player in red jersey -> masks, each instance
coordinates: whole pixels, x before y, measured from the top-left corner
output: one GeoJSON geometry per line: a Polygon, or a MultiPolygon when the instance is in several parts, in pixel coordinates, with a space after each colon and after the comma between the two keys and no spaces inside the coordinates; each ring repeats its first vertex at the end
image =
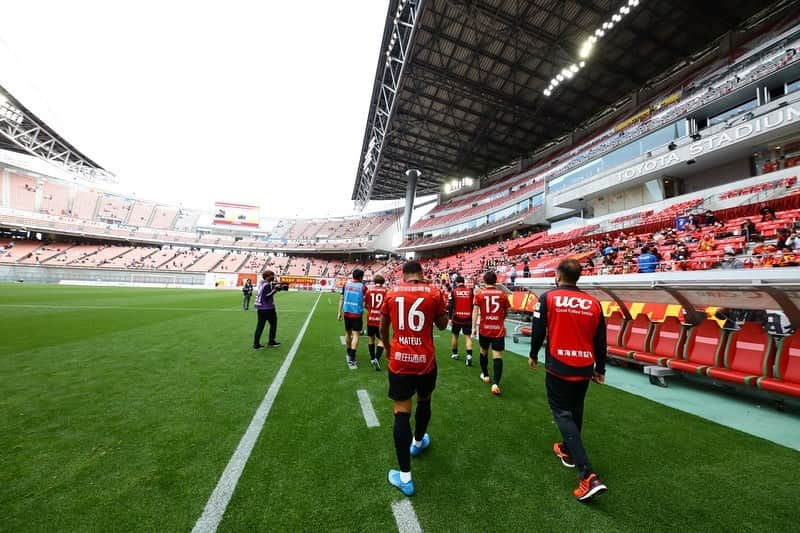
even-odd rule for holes
{"type": "Polygon", "coordinates": [[[411,456],[417,456],[430,445],[430,437],[426,430],[431,417],[431,396],[436,384],[437,370],[433,337],[433,325],[440,330],[445,329],[448,321],[445,302],[439,290],[424,281],[423,269],[419,262],[411,261],[403,266],[403,282],[387,292],[383,305],[380,331],[383,342],[390,349],[387,353],[389,386],[389,396],[394,402],[394,442],[400,470],[389,470],[387,481],[409,497],[415,493],[410,469],[411,456]],[[412,434],[410,422],[412,399],[416,393],[417,397],[414,434],[412,434]],[[390,338],[390,325],[393,333],[390,338]]]}
{"type": "Polygon", "coordinates": [[[387,289],[384,285],[385,279],[382,275],[378,274],[373,277],[373,286],[368,288],[364,298],[367,311],[367,326],[368,348],[371,359],[371,363],[377,372],[381,369],[379,361],[384,350],[384,345],[380,335],[379,329],[381,320],[381,312],[387,289]],[[375,343],[377,337],[377,349],[375,343]]]}
{"type": "Polygon", "coordinates": [[[465,285],[465,278],[458,274],[455,278],[455,284],[451,291],[448,312],[451,322],[451,327],[452,337],[451,342],[452,354],[451,358],[455,360],[459,360],[458,343],[459,334],[463,333],[465,339],[466,351],[466,366],[472,366],[472,330],[471,326],[472,320],[472,310],[474,298],[473,290],[465,285]]]}
{"type": "Polygon", "coordinates": [[[492,382],[491,392],[496,395],[500,394],[499,384],[502,376],[503,365],[502,354],[505,347],[505,330],[504,323],[507,311],[511,307],[507,294],[496,286],[497,276],[492,270],[484,274],[483,279],[486,286],[475,293],[472,321],[474,330],[480,316],[479,336],[481,373],[480,378],[486,383],[492,382]],[[491,347],[493,366],[493,382],[488,373],[488,352],[491,347]]]}

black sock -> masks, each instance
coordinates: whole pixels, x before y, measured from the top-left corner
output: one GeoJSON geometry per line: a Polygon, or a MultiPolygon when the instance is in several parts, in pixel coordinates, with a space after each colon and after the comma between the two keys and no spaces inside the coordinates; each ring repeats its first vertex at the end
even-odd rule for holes
{"type": "Polygon", "coordinates": [[[481,354],[480,357],[480,364],[482,372],[485,376],[488,376],[488,355],[481,354]]]}
{"type": "Polygon", "coordinates": [[[467,349],[466,352],[467,356],[470,357],[474,354],[473,353],[472,349],[467,349]]]}
{"type": "Polygon", "coordinates": [[[457,355],[458,353],[458,348],[456,347],[457,348],[452,348],[452,354],[457,355]]]}
{"type": "Polygon", "coordinates": [[[351,359],[355,359],[355,350],[351,348],[348,348],[347,351],[348,357],[351,359]]]}
{"type": "Polygon", "coordinates": [[[368,349],[370,356],[371,359],[375,359],[375,345],[373,344],[368,344],[368,349]]]}
{"type": "Polygon", "coordinates": [[[499,385],[502,376],[503,366],[503,360],[498,358],[493,359],[493,368],[494,384],[499,385]]]}
{"type": "Polygon", "coordinates": [[[395,413],[393,434],[400,472],[410,472],[410,466],[411,462],[410,455],[410,446],[412,442],[412,434],[410,424],[410,413],[395,413]]]}
{"type": "Polygon", "coordinates": [[[378,346],[376,350],[376,359],[380,359],[383,353],[384,349],[382,346],[378,346]]]}
{"type": "Polygon", "coordinates": [[[415,413],[415,427],[414,436],[417,441],[421,441],[425,434],[431,417],[431,403],[429,399],[428,401],[418,401],[415,413]]]}

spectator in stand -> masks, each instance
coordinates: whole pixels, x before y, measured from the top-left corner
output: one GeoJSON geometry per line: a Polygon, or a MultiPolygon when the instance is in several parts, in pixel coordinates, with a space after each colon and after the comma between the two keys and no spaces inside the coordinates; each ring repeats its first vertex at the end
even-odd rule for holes
{"type": "Polygon", "coordinates": [[[753,237],[758,235],[755,223],[748,219],[741,223],[741,234],[746,237],[746,241],[750,242],[753,237]]]}
{"type": "Polygon", "coordinates": [[[515,264],[512,264],[511,266],[510,279],[511,289],[515,291],[515,282],[517,275],[517,269],[515,264]]]}
{"type": "Polygon", "coordinates": [[[713,234],[709,233],[710,234],[706,234],[700,242],[698,248],[701,251],[712,251],[714,248],[714,241],[713,234]]]}
{"type": "Polygon", "coordinates": [[[529,261],[525,261],[523,268],[523,277],[526,278],[530,278],[530,268],[528,262],[529,261]]]}
{"type": "Polygon", "coordinates": [[[744,268],[744,264],[739,260],[736,257],[732,249],[728,250],[726,249],[723,259],[720,261],[719,268],[727,270],[732,269],[740,269],[744,268]]]}
{"type": "Polygon", "coordinates": [[[655,272],[657,265],[657,258],[651,253],[649,248],[646,246],[641,249],[641,253],[638,257],[638,271],[641,273],[651,273],[655,272]]]}
{"type": "Polygon", "coordinates": [[[800,236],[797,231],[792,231],[789,235],[786,241],[786,245],[793,253],[797,254],[798,251],[800,251],[800,236]]]}
{"type": "Polygon", "coordinates": [[[777,231],[777,237],[776,248],[780,251],[792,251],[792,248],[787,244],[789,237],[789,230],[786,228],[779,228],[777,231]]]}
{"type": "Polygon", "coordinates": [[[772,221],[776,220],[777,217],[773,208],[767,205],[765,205],[760,208],[758,212],[761,216],[761,222],[772,221]]]}
{"type": "Polygon", "coordinates": [[[687,261],[690,259],[691,255],[687,247],[684,243],[679,243],[676,248],[672,256],[673,260],[678,263],[672,267],[676,269],[684,271],[686,270],[687,261]]]}
{"type": "Polygon", "coordinates": [[[716,223],[716,218],[713,212],[709,208],[704,214],[704,225],[707,226],[714,226],[716,223]]]}

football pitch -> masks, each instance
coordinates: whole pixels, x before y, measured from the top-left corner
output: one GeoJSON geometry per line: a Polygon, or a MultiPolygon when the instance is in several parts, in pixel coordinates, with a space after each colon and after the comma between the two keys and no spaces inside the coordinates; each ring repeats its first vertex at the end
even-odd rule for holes
{"type": "MultiPolygon", "coordinates": [[[[241,311],[241,293],[221,291],[102,288],[0,283],[0,531],[190,531],[195,524],[316,301],[317,306],[219,525],[219,531],[397,531],[391,505],[405,498],[385,481],[387,469],[396,467],[385,368],[377,373],[368,363],[366,342],[359,349],[360,369],[348,370],[336,315],[337,294],[281,293],[276,296],[280,347],[255,351],[251,348],[256,313],[241,311]],[[367,390],[380,426],[367,427],[357,392],[367,390]]],[[[587,398],[584,434],[587,450],[609,491],[587,505],[574,500],[575,471],[563,467],[550,450],[559,437],[546,403],[543,371],[531,372],[524,357],[507,353],[501,396],[495,398],[478,378],[480,370],[449,359],[449,332],[439,332],[436,340],[440,376],[432,404],[431,447],[411,464],[417,491],[411,502],[424,531],[788,531],[796,525],[799,452],[607,386],[592,385],[587,398]]]]}

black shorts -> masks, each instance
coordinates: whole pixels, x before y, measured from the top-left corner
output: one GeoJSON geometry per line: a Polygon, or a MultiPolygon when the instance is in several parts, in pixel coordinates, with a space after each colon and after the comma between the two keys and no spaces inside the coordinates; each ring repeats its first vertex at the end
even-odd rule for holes
{"type": "Polygon", "coordinates": [[[470,336],[472,333],[471,324],[463,324],[452,323],[451,330],[452,334],[458,336],[461,332],[466,336],[470,336]]]}
{"type": "Polygon", "coordinates": [[[344,316],[344,324],[346,331],[354,331],[361,332],[363,328],[363,317],[355,317],[353,318],[344,316]]]}
{"type": "Polygon", "coordinates": [[[375,326],[369,325],[367,327],[367,331],[366,333],[368,337],[376,337],[380,338],[379,326],[375,326]]]}
{"type": "Polygon", "coordinates": [[[481,335],[479,337],[479,344],[481,349],[486,350],[490,348],[495,351],[499,352],[504,351],[505,347],[505,337],[494,338],[481,335]]]}
{"type": "Polygon", "coordinates": [[[430,373],[424,374],[396,374],[390,371],[388,372],[389,386],[388,396],[392,399],[398,401],[404,401],[412,398],[415,393],[420,397],[429,397],[435,388],[437,377],[437,368],[435,367],[430,373]]]}

